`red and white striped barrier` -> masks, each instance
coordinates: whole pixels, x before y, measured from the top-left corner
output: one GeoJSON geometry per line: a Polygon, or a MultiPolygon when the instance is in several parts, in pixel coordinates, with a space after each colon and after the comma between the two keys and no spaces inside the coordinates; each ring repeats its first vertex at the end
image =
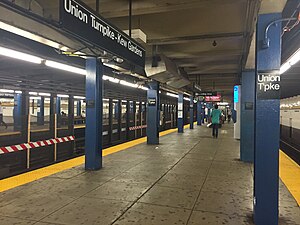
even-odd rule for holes
{"type": "Polygon", "coordinates": [[[130,131],[135,130],[142,129],[147,127],[147,125],[143,125],[139,126],[129,127],[129,130],[132,130],[130,131]]]}
{"type": "Polygon", "coordinates": [[[25,143],[24,144],[8,146],[4,147],[0,147],[0,154],[1,154],[20,151],[30,149],[35,148],[52,145],[54,144],[61,143],[65,142],[74,141],[75,137],[73,136],[68,136],[66,137],[58,138],[41,141],[25,143]]]}

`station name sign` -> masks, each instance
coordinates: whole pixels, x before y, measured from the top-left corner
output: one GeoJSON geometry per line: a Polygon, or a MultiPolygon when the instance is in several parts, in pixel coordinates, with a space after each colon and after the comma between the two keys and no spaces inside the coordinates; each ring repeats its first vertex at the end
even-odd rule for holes
{"type": "Polygon", "coordinates": [[[135,41],[123,32],[117,28],[106,21],[91,9],[79,0],[60,0],[60,23],[63,29],[84,40],[100,48],[131,62],[132,63],[141,67],[145,67],[145,50],[135,41]]]}
{"type": "Polygon", "coordinates": [[[257,77],[257,98],[260,99],[279,99],[280,97],[280,84],[281,78],[279,72],[280,71],[269,71],[267,72],[258,72],[257,77]]]}

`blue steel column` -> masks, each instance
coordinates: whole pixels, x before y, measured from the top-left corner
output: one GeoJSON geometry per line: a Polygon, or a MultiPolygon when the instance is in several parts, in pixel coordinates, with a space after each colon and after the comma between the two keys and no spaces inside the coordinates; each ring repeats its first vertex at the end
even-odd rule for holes
{"type": "Polygon", "coordinates": [[[14,122],[14,131],[21,131],[22,121],[22,94],[15,94],[14,97],[14,108],[13,112],[14,122]]]}
{"type": "Polygon", "coordinates": [[[184,123],[184,117],[183,119],[184,111],[184,102],[183,95],[184,94],[180,93],[178,95],[178,124],[177,122],[178,129],[178,133],[183,133],[184,123]]]}
{"type": "Polygon", "coordinates": [[[197,104],[197,125],[200,125],[201,127],[202,123],[202,106],[200,101],[198,99],[197,104]]]}
{"type": "Polygon", "coordinates": [[[57,97],[56,100],[56,107],[57,121],[57,127],[60,127],[61,125],[61,97],[57,97]]]}
{"type": "Polygon", "coordinates": [[[148,83],[149,86],[149,90],[147,92],[147,126],[146,130],[147,138],[147,144],[159,144],[159,115],[160,111],[159,90],[159,84],[157,81],[153,81],[148,83]]]}
{"type": "MultiPolygon", "coordinates": [[[[279,123],[280,103],[280,99],[261,99],[257,98],[255,110],[255,148],[254,171],[254,219],[256,225],[278,225],[278,204],[279,160],[279,135],[280,127],[279,123]]],[[[266,49],[262,48],[262,42],[264,39],[264,32],[267,25],[274,20],[282,18],[280,13],[274,13],[272,14],[267,14],[259,15],[257,27],[257,50],[256,64],[258,72],[280,69],[281,55],[281,24],[271,26],[268,33],[268,37],[270,37],[270,46],[266,49]]]]}
{"type": "Polygon", "coordinates": [[[193,96],[190,96],[190,129],[194,129],[194,104],[193,100],[194,100],[193,96]]]}
{"type": "Polygon", "coordinates": [[[51,94],[50,101],[49,109],[50,111],[50,119],[49,126],[51,137],[54,138],[56,137],[55,122],[55,118],[57,106],[57,99],[56,94],[51,94]]]}
{"type": "Polygon", "coordinates": [[[248,162],[254,162],[254,127],[255,123],[254,118],[254,113],[255,91],[255,78],[256,74],[254,69],[250,71],[243,71],[242,74],[241,97],[241,125],[240,148],[240,157],[241,161],[248,162]]]}
{"type": "Polygon", "coordinates": [[[40,98],[42,99],[38,99],[37,104],[38,109],[37,116],[37,124],[40,125],[44,125],[44,99],[46,98],[42,97],[40,98]]]}
{"type": "Polygon", "coordinates": [[[96,170],[102,168],[102,125],[103,103],[103,85],[102,81],[103,71],[103,65],[95,58],[87,58],[86,63],[87,76],[86,77],[86,120],[85,143],[85,170],[96,170]]]}

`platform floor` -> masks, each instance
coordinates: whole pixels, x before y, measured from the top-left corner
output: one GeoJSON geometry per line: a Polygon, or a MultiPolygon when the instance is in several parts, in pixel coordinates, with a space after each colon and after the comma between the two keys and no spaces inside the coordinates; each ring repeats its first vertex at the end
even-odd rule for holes
{"type": "MultiPolygon", "coordinates": [[[[233,130],[232,125],[225,125],[220,131],[220,139],[212,139],[210,130],[204,126],[197,127],[193,130],[186,129],[184,134],[173,133],[160,138],[161,145],[155,146],[149,146],[145,144],[141,144],[126,150],[104,157],[104,168],[95,172],[85,172],[82,166],[73,168],[7,191],[0,193],[0,225],[24,224],[49,225],[59,224],[72,225],[82,224],[89,225],[106,225],[110,224],[119,225],[176,225],[225,225],[252,225],[252,206],[253,172],[252,165],[239,162],[239,142],[233,139],[233,130]]],[[[280,182],[280,225],[300,225],[300,209],[295,201],[282,182],[280,182]]]]}

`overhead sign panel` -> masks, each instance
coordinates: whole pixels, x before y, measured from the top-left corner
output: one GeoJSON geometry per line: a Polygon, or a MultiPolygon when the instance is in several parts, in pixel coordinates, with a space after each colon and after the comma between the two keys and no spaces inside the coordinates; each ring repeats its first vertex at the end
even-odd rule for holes
{"type": "Polygon", "coordinates": [[[75,35],[100,48],[131,62],[132,63],[141,67],[145,67],[145,50],[135,41],[123,32],[114,26],[109,23],[95,12],[79,0],[60,0],[60,23],[63,29],[75,35]]]}
{"type": "Polygon", "coordinates": [[[219,94],[216,96],[205,96],[205,101],[208,102],[217,102],[221,101],[221,95],[219,94]]]}
{"type": "Polygon", "coordinates": [[[199,96],[217,96],[217,92],[201,92],[196,94],[199,96]]]}

